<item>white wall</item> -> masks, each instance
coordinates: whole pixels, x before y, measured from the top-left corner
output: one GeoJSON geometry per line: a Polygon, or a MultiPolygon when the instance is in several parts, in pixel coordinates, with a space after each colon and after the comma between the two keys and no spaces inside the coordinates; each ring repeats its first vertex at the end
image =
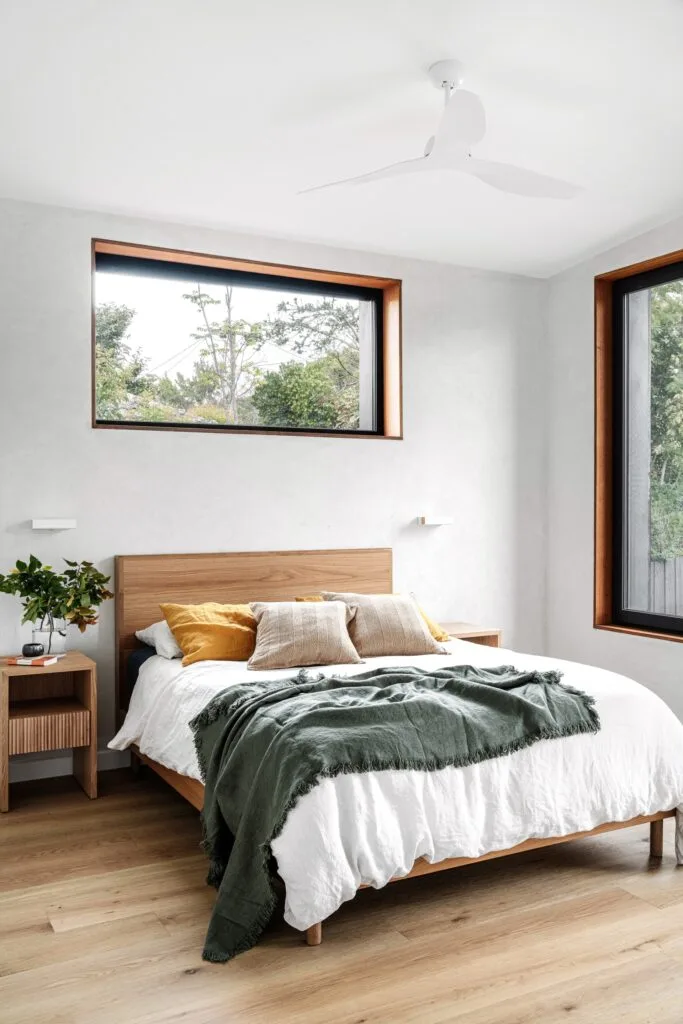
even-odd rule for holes
{"type": "Polygon", "coordinates": [[[546,647],[549,654],[598,665],[629,675],[653,689],[683,718],[683,647],[677,643],[594,630],[592,626],[593,590],[593,445],[594,369],[593,279],[596,274],[682,248],[683,244],[683,218],[619,246],[553,279],[548,286],[548,517],[547,624],[546,647]]]}
{"type": "MultiPolygon", "coordinates": [[[[30,552],[58,564],[61,556],[92,559],[111,572],[115,553],[130,553],[389,545],[394,547],[396,588],[414,589],[435,617],[468,619],[502,627],[509,646],[540,651],[543,636],[544,530],[544,423],[541,307],[545,285],[537,281],[428,263],[27,204],[0,202],[0,572],[30,552]],[[319,439],[91,429],[90,420],[90,241],[92,236],[403,278],[404,286],[404,441],[319,439]],[[32,534],[27,520],[41,516],[77,517],[78,530],[62,534],[32,534]],[[410,522],[426,511],[454,516],[453,528],[420,529],[410,522]]],[[[114,608],[109,602],[98,626],[76,642],[97,660],[100,676],[100,729],[103,742],[113,729],[114,608]]],[[[18,600],[3,596],[0,600],[0,652],[14,652],[20,644],[18,600]]]]}

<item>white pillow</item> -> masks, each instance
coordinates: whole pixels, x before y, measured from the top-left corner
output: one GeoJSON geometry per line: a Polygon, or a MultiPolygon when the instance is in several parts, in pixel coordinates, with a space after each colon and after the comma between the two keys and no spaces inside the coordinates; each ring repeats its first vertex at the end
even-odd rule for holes
{"type": "Polygon", "coordinates": [[[155,648],[157,654],[168,659],[180,658],[184,655],[177,643],[167,622],[162,620],[142,630],[136,631],[135,636],[148,646],[155,648]]]}

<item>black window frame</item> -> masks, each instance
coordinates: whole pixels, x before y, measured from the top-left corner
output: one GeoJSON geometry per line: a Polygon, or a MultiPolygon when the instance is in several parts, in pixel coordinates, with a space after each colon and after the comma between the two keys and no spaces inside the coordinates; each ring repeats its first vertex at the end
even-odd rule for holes
{"type": "MultiPolygon", "coordinates": [[[[266,271],[236,269],[188,261],[157,259],[148,256],[97,251],[97,239],[93,239],[92,264],[92,350],[93,427],[105,428],[191,431],[201,433],[228,433],[402,439],[402,433],[387,433],[385,382],[385,322],[384,311],[385,293],[383,288],[351,284],[330,280],[327,272],[321,272],[321,279],[303,276],[271,274],[266,271]],[[96,364],[95,359],[96,273],[107,270],[128,272],[159,278],[198,281],[202,283],[227,284],[286,292],[314,294],[372,302],[374,310],[373,378],[373,429],[360,430],[310,427],[254,425],[102,419],[97,417],[95,403],[96,364]]],[[[400,285],[399,281],[386,281],[391,285],[400,285]]],[[[132,243],[128,248],[136,249],[132,243]]]]}
{"type": "Polygon", "coordinates": [[[613,625],[644,632],[668,635],[674,638],[683,638],[683,617],[629,609],[624,607],[624,599],[627,568],[627,475],[628,439],[626,422],[628,413],[627,376],[628,368],[628,336],[624,316],[627,297],[632,293],[683,279],[683,259],[619,277],[612,282],[612,405],[613,411],[612,434],[612,550],[611,554],[612,570],[611,588],[612,603],[611,616],[613,625]]]}

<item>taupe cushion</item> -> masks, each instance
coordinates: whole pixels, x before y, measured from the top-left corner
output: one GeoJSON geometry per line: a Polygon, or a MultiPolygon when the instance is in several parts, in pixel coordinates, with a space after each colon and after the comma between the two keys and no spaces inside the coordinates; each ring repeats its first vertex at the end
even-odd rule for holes
{"type": "Polygon", "coordinates": [[[351,608],[355,608],[355,615],[349,623],[349,632],[355,648],[362,658],[391,655],[417,655],[435,653],[446,653],[444,648],[432,637],[414,599],[407,595],[364,595],[360,594],[323,592],[324,601],[336,602],[341,600],[351,608]]]}
{"type": "Polygon", "coordinates": [[[361,660],[350,638],[347,626],[354,616],[354,609],[339,600],[327,603],[285,602],[252,603],[251,609],[257,621],[256,644],[254,652],[248,662],[248,669],[270,669],[333,664],[359,663],[361,660]]]}

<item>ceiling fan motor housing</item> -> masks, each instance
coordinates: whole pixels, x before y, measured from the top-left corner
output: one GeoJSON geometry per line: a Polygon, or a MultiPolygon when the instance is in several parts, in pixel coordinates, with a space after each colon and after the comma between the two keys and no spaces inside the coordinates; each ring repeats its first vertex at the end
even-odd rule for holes
{"type": "Polygon", "coordinates": [[[460,61],[453,59],[439,61],[430,66],[428,73],[433,85],[438,89],[447,88],[451,90],[455,89],[461,86],[463,82],[463,66],[460,61]]]}

